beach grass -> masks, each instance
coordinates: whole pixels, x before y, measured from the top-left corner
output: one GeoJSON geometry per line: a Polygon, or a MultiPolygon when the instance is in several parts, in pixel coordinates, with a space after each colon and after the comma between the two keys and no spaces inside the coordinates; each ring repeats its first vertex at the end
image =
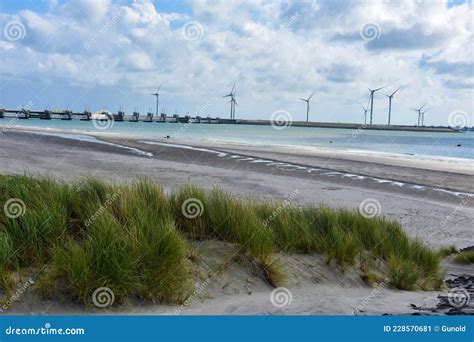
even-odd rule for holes
{"type": "Polygon", "coordinates": [[[444,247],[439,250],[439,255],[443,258],[444,258],[453,254],[459,253],[458,252],[457,248],[453,245],[451,245],[449,246],[444,247]]]}
{"type": "Polygon", "coordinates": [[[469,250],[471,251],[462,251],[457,254],[454,259],[455,262],[462,264],[474,264],[474,250],[469,250]]]}
{"type": "Polygon", "coordinates": [[[237,197],[220,189],[206,191],[194,186],[187,185],[166,194],[158,184],[148,179],[141,179],[131,184],[111,184],[92,178],[66,183],[40,177],[18,176],[0,176],[0,203],[4,204],[12,198],[19,199],[24,203],[24,212],[18,217],[12,218],[2,212],[0,216],[0,269],[3,275],[19,267],[41,267],[45,270],[37,283],[42,294],[51,296],[58,292],[82,303],[90,303],[93,291],[100,287],[110,287],[118,303],[130,296],[164,302],[182,302],[189,292],[193,280],[189,268],[190,240],[220,240],[236,244],[239,254],[250,260],[255,273],[275,287],[285,280],[285,268],[275,255],[280,253],[321,254],[344,270],[350,267],[360,267],[361,258],[374,261],[364,265],[382,265],[376,269],[363,270],[366,275],[373,271],[395,287],[406,290],[422,289],[427,290],[440,288],[443,284],[440,272],[440,253],[407,236],[398,222],[379,217],[367,218],[354,211],[312,206],[295,207],[286,202],[279,203],[237,197]]]}

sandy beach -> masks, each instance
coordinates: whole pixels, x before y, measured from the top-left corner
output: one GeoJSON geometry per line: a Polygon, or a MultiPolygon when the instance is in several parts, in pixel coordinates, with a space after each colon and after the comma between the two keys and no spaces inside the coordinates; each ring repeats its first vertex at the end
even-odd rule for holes
{"type": "MultiPolygon", "coordinates": [[[[0,137],[0,172],[4,174],[18,174],[47,175],[68,181],[81,176],[95,176],[112,181],[129,182],[143,175],[156,180],[168,190],[183,184],[195,184],[207,189],[219,186],[239,196],[283,201],[296,192],[294,204],[325,204],[333,208],[342,207],[356,210],[365,199],[376,199],[381,205],[380,215],[400,221],[408,234],[435,248],[451,245],[461,248],[472,246],[474,241],[474,196],[474,168],[459,161],[418,160],[384,155],[369,155],[327,150],[295,150],[280,148],[190,141],[175,139],[157,139],[102,134],[73,136],[67,137],[64,132],[31,131],[8,129],[0,137]]],[[[294,274],[287,285],[293,293],[293,304],[282,309],[273,307],[268,299],[272,288],[251,275],[250,270],[240,266],[228,269],[208,284],[195,300],[178,313],[187,314],[394,314],[422,312],[413,308],[434,308],[439,301],[438,296],[443,292],[408,292],[384,288],[376,293],[354,274],[341,272],[331,265],[327,265],[317,256],[298,256],[281,256],[294,274]]],[[[54,312],[72,313],[84,310],[74,305],[66,306],[53,302],[41,302],[31,294],[11,311],[54,312]]],[[[122,310],[135,313],[156,314],[170,314],[176,307],[131,302],[107,312],[118,313],[122,310]]],[[[204,244],[200,247],[207,259],[202,264],[204,273],[219,259],[214,250],[226,251],[230,246],[204,244]]],[[[444,264],[447,278],[456,278],[463,274],[474,275],[471,268],[456,265],[448,260],[444,264]]],[[[104,313],[98,310],[85,310],[91,313],[104,313]]]]}

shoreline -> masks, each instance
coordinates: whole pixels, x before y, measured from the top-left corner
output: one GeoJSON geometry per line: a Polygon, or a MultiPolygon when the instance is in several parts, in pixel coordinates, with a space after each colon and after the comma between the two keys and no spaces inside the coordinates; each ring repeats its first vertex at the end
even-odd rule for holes
{"type": "Polygon", "coordinates": [[[126,134],[113,132],[87,131],[76,129],[66,129],[0,125],[0,130],[7,131],[11,130],[16,131],[50,133],[76,134],[79,135],[92,136],[97,138],[127,141],[147,140],[170,144],[174,143],[198,147],[218,149],[234,149],[244,151],[260,152],[262,153],[291,154],[306,157],[316,157],[357,161],[362,159],[366,162],[394,166],[408,167],[442,172],[457,173],[468,175],[474,175],[474,159],[447,157],[438,157],[427,155],[418,155],[364,150],[306,146],[297,146],[281,144],[276,144],[268,145],[226,141],[213,141],[197,139],[175,138],[166,139],[165,137],[151,136],[147,136],[141,137],[137,134],[126,134]]]}

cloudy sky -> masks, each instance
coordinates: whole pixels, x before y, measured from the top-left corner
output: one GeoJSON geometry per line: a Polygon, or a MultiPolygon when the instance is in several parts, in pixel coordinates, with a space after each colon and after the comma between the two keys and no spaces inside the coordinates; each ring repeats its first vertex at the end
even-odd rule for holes
{"type": "Polygon", "coordinates": [[[117,111],[121,105],[126,112],[154,110],[154,99],[150,94],[162,83],[161,107],[168,113],[195,114],[229,117],[229,106],[223,98],[237,79],[237,118],[253,118],[268,119],[276,110],[287,110],[296,121],[305,119],[305,103],[297,99],[315,93],[311,103],[311,119],[321,121],[361,122],[363,113],[360,104],[366,105],[368,101],[368,87],[388,86],[375,96],[375,123],[386,123],[388,102],[384,94],[402,87],[393,100],[393,123],[412,124],[416,123],[416,113],[409,109],[427,103],[426,123],[446,125],[449,114],[454,111],[465,111],[472,117],[474,96],[474,11],[472,1],[414,0],[385,1],[319,0],[244,1],[218,0],[181,1],[173,0],[151,1],[74,0],[66,1],[0,0],[0,107],[15,108],[21,107],[83,110],[87,107],[94,111],[102,108],[117,111]]]}

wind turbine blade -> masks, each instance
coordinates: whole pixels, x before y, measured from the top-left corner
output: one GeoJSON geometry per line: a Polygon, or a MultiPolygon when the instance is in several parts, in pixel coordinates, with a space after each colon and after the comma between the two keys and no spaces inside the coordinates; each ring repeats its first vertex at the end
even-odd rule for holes
{"type": "Polygon", "coordinates": [[[378,88],[373,90],[374,92],[382,89],[386,87],[387,86],[382,86],[384,87],[380,87],[378,88]]]}
{"type": "Polygon", "coordinates": [[[301,98],[298,99],[306,102],[308,100],[301,98]]]}
{"type": "Polygon", "coordinates": [[[308,101],[312,98],[315,93],[314,91],[310,96],[309,95],[308,101]]]}
{"type": "Polygon", "coordinates": [[[236,84],[237,81],[235,81],[231,91],[231,95],[233,93],[235,88],[236,84]]]}
{"type": "Polygon", "coordinates": [[[156,93],[159,93],[159,91],[161,88],[162,84],[161,83],[157,89],[156,93]]]}
{"type": "Polygon", "coordinates": [[[394,91],[391,95],[392,97],[402,88],[400,87],[394,91]]]}
{"type": "Polygon", "coordinates": [[[223,96],[223,98],[228,97],[234,96],[232,94],[228,94],[228,95],[223,96]]]}
{"type": "Polygon", "coordinates": [[[419,110],[423,109],[426,104],[426,101],[419,109],[421,109],[419,110]]]}

